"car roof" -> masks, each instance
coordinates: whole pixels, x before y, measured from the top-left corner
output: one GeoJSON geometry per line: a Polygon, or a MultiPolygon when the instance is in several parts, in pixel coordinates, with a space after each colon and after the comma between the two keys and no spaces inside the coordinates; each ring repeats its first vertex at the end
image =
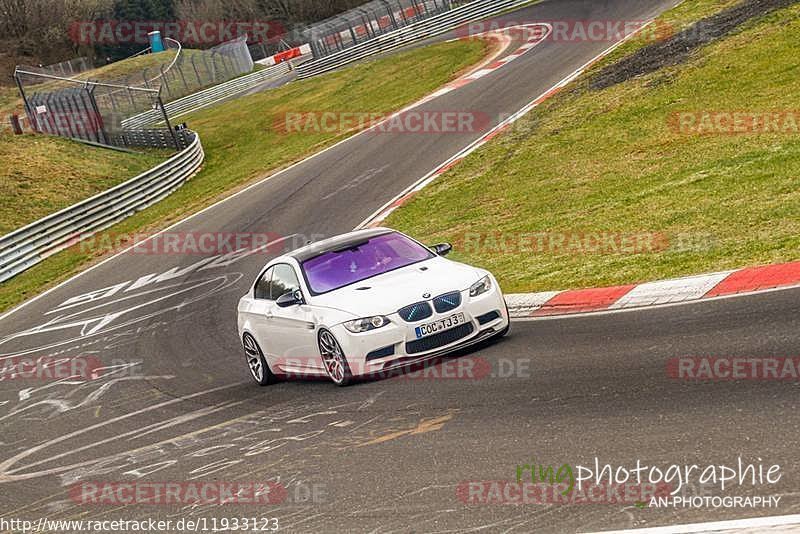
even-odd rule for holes
{"type": "Polygon", "coordinates": [[[394,232],[394,230],[387,228],[373,228],[375,229],[360,230],[340,235],[307,245],[286,254],[285,257],[290,257],[301,263],[317,256],[323,253],[348,247],[364,241],[364,240],[394,232]]]}

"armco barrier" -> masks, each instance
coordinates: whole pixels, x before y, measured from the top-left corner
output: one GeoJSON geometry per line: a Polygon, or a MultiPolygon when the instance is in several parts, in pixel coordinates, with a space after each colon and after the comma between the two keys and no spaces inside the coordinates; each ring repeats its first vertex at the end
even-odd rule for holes
{"type": "MultiPolygon", "coordinates": [[[[195,133],[193,142],[183,151],[151,170],[107,191],[33,223],[0,238],[0,282],[7,280],[54,253],[143,209],[160,200],[179,187],[195,173],[202,163],[204,155],[199,137],[195,133]]],[[[307,61],[307,56],[281,63],[229,81],[169,103],[165,107],[170,117],[176,117],[238,94],[268,80],[285,74],[296,67],[299,78],[305,78],[332,70],[351,62],[447,32],[462,24],[497,14],[508,9],[528,4],[531,0],[475,0],[448,11],[316,60],[307,61]]],[[[154,110],[128,118],[122,122],[123,128],[139,128],[160,122],[161,114],[154,110]]]]}
{"type": "Polygon", "coordinates": [[[108,227],[159,201],[181,186],[198,170],[204,160],[204,153],[199,137],[195,133],[193,140],[188,147],[166,161],[134,178],[97,195],[28,225],[0,238],[0,282],[4,282],[56,252],[74,244],[79,240],[108,227]]]}
{"type": "MultiPolygon", "coordinates": [[[[264,82],[278,77],[290,72],[296,63],[292,61],[278,64],[234,79],[165,104],[165,108],[170,118],[175,118],[244,92],[264,82]]],[[[156,124],[164,119],[159,110],[151,110],[121,121],[124,129],[136,129],[156,124]]]]}
{"type": "Polygon", "coordinates": [[[465,23],[498,14],[508,9],[518,7],[530,2],[530,0],[475,0],[451,10],[409,25],[323,57],[306,63],[297,68],[298,78],[306,78],[338,68],[348,63],[376,54],[392,50],[425,38],[433,37],[451,30],[465,23]]]}

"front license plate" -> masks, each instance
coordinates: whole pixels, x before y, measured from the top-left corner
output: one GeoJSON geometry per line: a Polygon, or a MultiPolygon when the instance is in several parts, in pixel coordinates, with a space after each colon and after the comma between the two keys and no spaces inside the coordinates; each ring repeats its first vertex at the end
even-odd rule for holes
{"type": "Polygon", "coordinates": [[[415,331],[417,339],[441,332],[460,325],[466,322],[464,313],[458,313],[446,318],[429,323],[423,324],[415,328],[415,331]]]}

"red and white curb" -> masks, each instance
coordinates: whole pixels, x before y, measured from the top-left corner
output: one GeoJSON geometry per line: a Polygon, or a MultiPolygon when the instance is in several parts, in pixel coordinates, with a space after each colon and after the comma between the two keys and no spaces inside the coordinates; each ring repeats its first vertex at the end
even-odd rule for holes
{"type": "MultiPolygon", "coordinates": [[[[544,93],[498,124],[481,137],[441,164],[435,169],[402,192],[363,221],[356,229],[368,228],[378,226],[395,210],[406,203],[414,194],[421,190],[437,178],[459,163],[476,150],[501,133],[540,104],[551,97],[577,78],[586,70],[615,50],[624,43],[651,25],[655,19],[651,19],[621,40],[614,44],[574,71],[544,93]]],[[[545,26],[547,31],[539,35],[534,34],[529,42],[523,45],[524,49],[516,51],[507,57],[493,64],[491,70],[481,69],[466,77],[481,73],[477,78],[470,79],[467,83],[458,80],[427,97],[425,101],[442,95],[490,73],[529,51],[545,40],[552,30],[552,25],[537,23],[508,28],[509,29],[527,28],[539,25],[545,26]]]]}
{"type": "Polygon", "coordinates": [[[529,318],[566,315],[630,309],[680,303],[800,286],[800,261],[789,263],[761,266],[634,285],[523,294],[508,294],[506,298],[511,316],[515,318],[529,318]]]}
{"type": "Polygon", "coordinates": [[[471,39],[479,37],[502,38],[510,38],[507,32],[518,31],[527,35],[527,40],[513,52],[498,60],[490,62],[486,65],[480,67],[468,74],[448,84],[431,94],[426,100],[431,100],[462,87],[491,73],[513,61],[546,39],[553,31],[552,25],[548,23],[531,23],[522,25],[511,26],[503,29],[501,34],[498,30],[492,30],[476,34],[469,37],[471,39]]]}

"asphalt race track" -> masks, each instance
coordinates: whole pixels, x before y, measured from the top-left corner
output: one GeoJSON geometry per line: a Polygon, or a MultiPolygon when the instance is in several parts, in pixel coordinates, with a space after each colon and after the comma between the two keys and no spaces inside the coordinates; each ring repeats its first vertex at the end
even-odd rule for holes
{"type": "MultiPolygon", "coordinates": [[[[441,370],[465,360],[490,371],[471,378],[413,373],[338,388],[326,381],[293,380],[261,389],[251,381],[235,329],[235,305],[269,255],[152,255],[125,252],[0,320],[0,353],[5,361],[25,355],[92,356],[108,367],[95,381],[0,381],[0,516],[26,518],[128,519],[206,517],[278,517],[281,531],[344,532],[584,531],[793,513],[800,503],[796,480],[797,382],[688,382],[670,378],[667,369],[673,358],[687,356],[795,356],[800,342],[799,289],[633,312],[514,323],[507,339],[437,363],[441,370]],[[514,480],[516,466],[532,462],[547,465],[607,463],[615,466],[687,464],[735,464],[739,458],[782,466],[782,481],[768,488],[746,486],[732,490],[733,495],[781,495],[780,509],[641,508],[631,504],[465,504],[457,490],[467,481],[514,480]],[[69,490],[78,481],[277,481],[288,491],[285,502],[275,505],[99,505],[78,503],[69,490]]],[[[261,233],[308,238],[345,232],[481,134],[381,134],[361,134],[175,226],[170,232],[261,233]]],[[[480,110],[494,118],[514,112],[608,47],[610,43],[546,41],[500,70],[422,106],[428,110],[480,110]]],[[[563,1],[551,0],[507,16],[509,20],[559,19],[644,20],[675,3],[655,0],[563,1]]]]}

